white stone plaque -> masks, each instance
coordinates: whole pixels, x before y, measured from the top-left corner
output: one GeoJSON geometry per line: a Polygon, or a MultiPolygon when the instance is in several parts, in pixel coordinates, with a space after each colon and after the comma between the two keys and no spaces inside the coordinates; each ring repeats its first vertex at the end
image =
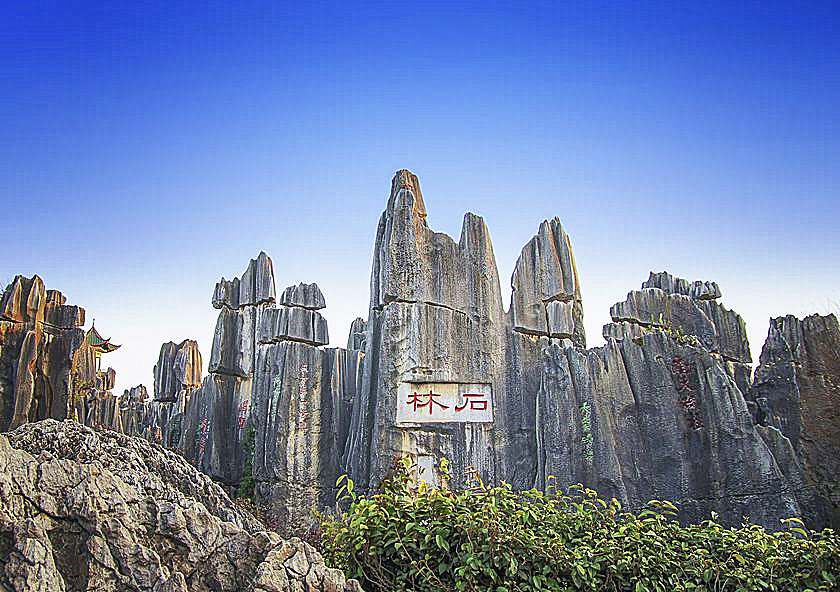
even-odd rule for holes
{"type": "Polygon", "coordinates": [[[401,382],[398,389],[397,411],[396,418],[398,424],[439,423],[493,423],[493,404],[491,384],[470,383],[423,383],[401,382]]]}

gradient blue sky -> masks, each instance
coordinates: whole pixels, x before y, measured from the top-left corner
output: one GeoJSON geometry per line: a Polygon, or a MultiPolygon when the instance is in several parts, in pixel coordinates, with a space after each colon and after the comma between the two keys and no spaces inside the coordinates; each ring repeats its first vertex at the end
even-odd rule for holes
{"type": "Polygon", "coordinates": [[[298,281],[318,281],[325,293],[332,341],[342,344],[353,317],[367,315],[370,265],[375,228],[394,170],[406,166],[421,176],[431,227],[457,236],[465,210],[483,215],[490,226],[506,298],[514,262],[542,219],[558,215],[572,237],[582,284],[588,340],[598,345],[609,307],[656,270],[720,282],[724,303],[744,315],[757,357],[771,315],[827,312],[840,298],[840,132],[840,9],[836,3],[706,3],[674,9],[675,3],[351,3],[250,4],[21,2],[0,7],[0,281],[34,272],[88,310],[88,319],[125,347],[110,356],[121,389],[141,381],[148,385],[161,342],[196,337],[207,361],[216,314],[209,301],[217,277],[238,274],[261,249],[274,258],[278,289],[298,281]]]}

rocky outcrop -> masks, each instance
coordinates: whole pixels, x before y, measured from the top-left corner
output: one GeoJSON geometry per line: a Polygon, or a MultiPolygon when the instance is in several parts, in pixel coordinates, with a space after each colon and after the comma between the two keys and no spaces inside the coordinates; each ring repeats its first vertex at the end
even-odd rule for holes
{"type": "MultiPolygon", "coordinates": [[[[394,178],[387,206],[378,224],[371,277],[371,296],[367,328],[364,373],[358,399],[355,405],[346,455],[349,473],[362,489],[376,485],[391,468],[395,456],[409,454],[428,470],[444,455],[453,463],[452,475],[464,476],[469,466],[495,481],[500,457],[512,458],[528,451],[516,451],[518,437],[507,425],[508,410],[496,409],[500,424],[480,423],[426,424],[404,428],[397,425],[396,411],[407,402],[400,395],[400,384],[463,383],[491,384],[498,397],[497,408],[504,407],[506,318],[503,309],[495,259],[487,227],[480,217],[468,213],[464,218],[460,240],[456,243],[447,235],[435,232],[427,226],[426,209],[418,179],[408,171],[399,171],[394,178]]],[[[426,473],[433,481],[434,470],[426,473]]]]}
{"type": "MultiPolygon", "coordinates": [[[[264,252],[251,261],[240,277],[218,281],[211,302],[219,311],[207,375],[198,388],[200,357],[192,346],[164,344],[155,374],[155,401],[142,389],[131,390],[116,406],[107,397],[72,411],[90,423],[143,436],[177,451],[230,492],[252,496],[277,529],[300,532],[312,525],[311,511],[335,506],[335,478],[346,472],[361,491],[373,491],[390,470],[395,457],[411,456],[424,480],[440,481],[439,459],[446,457],[456,486],[477,474],[487,483],[508,483],[517,489],[583,483],[636,508],[653,498],[677,501],[684,520],[699,520],[714,511],[731,524],[745,517],[774,529],[782,517],[801,515],[812,526],[838,523],[837,482],[840,435],[837,431],[838,331],[834,318],[774,319],[755,378],[743,319],[721,303],[722,291],[714,281],[688,281],[660,271],[611,308],[612,321],[603,328],[606,345],[586,350],[582,293],[570,239],[558,218],[544,221],[521,251],[511,279],[512,297],[505,312],[490,234],[481,217],[466,213],[458,241],[431,229],[418,178],[404,169],[396,174],[376,232],[368,316],[353,321],[345,348],[331,348],[322,310],[327,302],[316,284],[295,284],[275,296],[273,263],[264,252]]],[[[55,295],[34,296],[23,282],[3,303],[6,318],[52,318],[54,324],[71,325],[79,315],[55,295]],[[49,314],[38,312],[41,301],[56,303],[49,314]]],[[[0,351],[0,360],[12,360],[24,394],[39,369],[37,338],[9,324],[13,356],[0,351]]],[[[82,349],[75,367],[103,390],[113,379],[106,373],[90,373],[90,360],[82,349]]]]}
{"type": "Polygon", "coordinates": [[[275,293],[273,262],[265,253],[261,252],[257,258],[251,260],[242,275],[231,280],[221,279],[215,287],[212,303],[219,311],[212,347],[209,366],[210,374],[203,380],[201,387],[184,400],[184,408],[179,425],[180,431],[176,448],[204,472],[233,490],[242,479],[247,459],[252,453],[244,447],[245,434],[251,425],[251,410],[254,367],[263,317],[267,311],[274,309],[275,293]]]}
{"type": "Polygon", "coordinates": [[[67,304],[64,296],[56,290],[46,290],[43,281],[36,275],[30,278],[19,275],[5,289],[0,300],[0,431],[8,430],[28,422],[46,418],[62,419],[74,417],[83,422],[113,422],[113,416],[98,403],[106,397],[114,382],[113,370],[98,371],[93,352],[86,342],[84,329],[85,313],[83,308],[67,304]]]}
{"type": "Polygon", "coordinates": [[[319,287],[314,283],[307,284],[301,283],[295,286],[290,286],[285,289],[280,298],[279,304],[291,307],[300,307],[312,310],[319,310],[326,307],[325,299],[319,287]]]}
{"type": "Polygon", "coordinates": [[[541,223],[538,233],[522,250],[511,279],[512,295],[511,311],[514,330],[524,333],[571,340],[576,345],[585,347],[582,301],[579,281],[569,237],[564,230],[558,218],[541,223]]]}
{"type": "Polygon", "coordinates": [[[172,341],[162,344],[157,364],[153,367],[155,400],[171,402],[175,400],[179,392],[199,387],[202,381],[202,358],[196,340],[185,340],[178,344],[172,341]]]}
{"type": "MultiPolygon", "coordinates": [[[[155,371],[156,401],[148,401],[143,388],[128,394],[122,414],[127,433],[137,434],[181,453],[198,468],[233,493],[243,481],[254,480],[254,492],[240,491],[242,495],[253,495],[266,511],[273,527],[288,532],[300,532],[315,522],[310,511],[334,504],[334,481],[345,470],[342,462],[363,356],[359,349],[324,349],[329,340],[326,321],[319,311],[327,304],[317,284],[297,284],[284,290],[276,304],[272,260],[262,252],[239,278],[219,280],[214,291],[213,305],[220,310],[210,360],[210,374],[197,389],[187,380],[189,364],[179,363],[180,359],[201,360],[194,342],[164,344],[155,371]]],[[[364,325],[355,324],[354,330],[364,332],[364,325]]]]}
{"type": "Polygon", "coordinates": [[[312,510],[332,506],[335,501],[335,480],[345,470],[341,460],[349,428],[351,411],[357,388],[358,367],[361,362],[361,352],[336,348],[324,349],[329,340],[326,321],[317,310],[325,306],[325,299],[316,284],[300,284],[284,290],[279,306],[265,311],[262,319],[254,378],[252,411],[256,450],[253,459],[256,501],[264,507],[274,527],[285,532],[298,532],[313,525],[312,510]]]}
{"type": "Polygon", "coordinates": [[[793,316],[779,317],[771,320],[767,339],[764,344],[749,397],[754,405],[754,412],[757,423],[777,429],[792,445],[796,463],[804,472],[806,487],[801,487],[803,505],[808,506],[811,512],[830,524],[840,525],[840,408],[840,328],[834,315],[813,315],[801,320],[793,316]]]}
{"type": "Polygon", "coordinates": [[[553,344],[547,349],[544,374],[538,398],[538,456],[540,464],[537,487],[545,488],[553,476],[555,485],[562,488],[580,482],[635,508],[641,508],[649,499],[666,499],[677,503],[685,520],[699,521],[715,510],[725,522],[735,524],[748,515],[753,522],[777,528],[779,516],[801,515],[794,491],[755,428],[743,395],[718,358],[700,348],[681,343],[664,331],[650,331],[639,339],[609,340],[606,346],[585,351],[553,344]]]}
{"type": "Polygon", "coordinates": [[[176,455],[144,441],[108,431],[95,431],[75,423],[48,421],[25,425],[6,436],[0,435],[0,493],[4,502],[0,507],[0,588],[17,592],[81,590],[169,592],[229,591],[280,592],[290,591],[327,592],[361,590],[356,582],[346,582],[342,572],[327,568],[316,551],[298,539],[282,540],[277,534],[264,531],[254,518],[235,507],[219,487],[176,455]]]}
{"type": "Polygon", "coordinates": [[[346,350],[351,350],[364,351],[366,346],[367,324],[365,320],[359,317],[352,322],[348,338],[346,350]]]}
{"type": "Polygon", "coordinates": [[[262,318],[258,337],[260,344],[277,343],[284,341],[296,341],[317,346],[329,344],[327,323],[323,316],[317,311],[299,306],[279,306],[278,308],[270,309],[266,311],[262,318]]]}
{"type": "MultiPolygon", "coordinates": [[[[751,364],[751,359],[745,325],[740,316],[717,302],[721,295],[720,287],[714,282],[696,281],[692,283],[680,278],[676,278],[665,272],[655,273],[651,272],[650,277],[642,286],[642,290],[630,292],[626,300],[613,306],[610,311],[613,323],[629,323],[633,326],[666,330],[679,339],[696,340],[696,345],[721,355],[724,359],[741,364],[751,364]]],[[[605,338],[619,334],[614,326],[608,325],[605,329],[605,338]]]]}
{"type": "Polygon", "coordinates": [[[674,276],[667,272],[651,272],[647,281],[642,284],[642,289],[653,288],[660,289],[669,294],[678,294],[686,296],[696,300],[715,300],[723,296],[719,287],[715,282],[698,280],[693,282],[680,278],[674,276]]]}
{"type": "Polygon", "coordinates": [[[665,331],[682,343],[686,343],[717,354],[722,360],[728,372],[735,380],[742,393],[746,393],[749,388],[752,361],[744,322],[740,315],[718,303],[722,291],[715,282],[699,281],[690,282],[665,272],[651,273],[648,280],[642,284],[642,290],[630,292],[624,302],[616,303],[610,311],[613,322],[604,326],[603,335],[605,339],[635,339],[652,329],[665,331]]]}
{"type": "Polygon", "coordinates": [[[227,308],[235,310],[247,306],[252,306],[264,303],[272,303],[275,299],[275,290],[272,260],[262,251],[256,259],[251,260],[242,276],[229,281],[223,278],[217,283],[213,294],[212,303],[215,308],[227,308]]]}
{"type": "Polygon", "coordinates": [[[477,471],[487,483],[505,481],[518,488],[582,482],[637,508],[653,497],[678,501],[683,519],[698,520],[715,510],[731,524],[745,517],[775,529],[781,516],[808,515],[797,492],[799,476],[783,435],[777,432],[772,448],[754,424],[745,394],[750,385],[750,353],[742,318],[719,303],[721,289],[713,282],[689,282],[663,272],[656,274],[611,310],[613,322],[605,327],[606,346],[586,351],[582,322],[582,297],[569,238],[557,219],[545,222],[522,252],[512,279],[513,294],[509,314],[503,313],[489,233],[479,217],[467,213],[459,243],[428,228],[428,213],[417,179],[406,171],[398,172],[377,232],[371,283],[371,300],[365,340],[364,370],[345,455],[348,472],[362,489],[374,487],[387,473],[395,456],[410,455],[431,481],[437,480],[435,459],[448,458],[456,481],[467,471],[477,471]],[[405,404],[443,413],[447,406],[431,398],[451,390],[450,384],[492,393],[493,420],[481,422],[417,419],[406,422],[405,404]]]}

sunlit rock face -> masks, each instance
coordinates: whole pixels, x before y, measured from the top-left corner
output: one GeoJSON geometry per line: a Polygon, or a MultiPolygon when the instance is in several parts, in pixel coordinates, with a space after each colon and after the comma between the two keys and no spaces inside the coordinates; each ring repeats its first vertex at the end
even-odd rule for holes
{"type": "MultiPolygon", "coordinates": [[[[298,284],[286,288],[275,302],[274,267],[270,258],[263,252],[250,262],[243,274],[230,280],[223,278],[216,285],[211,303],[219,310],[209,365],[210,373],[197,389],[193,364],[202,358],[192,342],[163,344],[155,373],[155,401],[147,401],[145,391],[131,393],[126,415],[134,431],[180,452],[197,467],[233,492],[244,480],[254,480],[254,498],[263,506],[274,527],[288,531],[312,525],[311,511],[334,503],[334,481],[345,470],[341,459],[347,438],[362,356],[358,348],[348,350],[323,348],[329,341],[327,323],[320,311],[327,303],[317,284],[298,284]]],[[[356,333],[365,334],[364,321],[356,324],[356,333]]]]}
{"type": "Polygon", "coordinates": [[[576,345],[585,347],[582,301],[579,280],[569,237],[562,227],[559,217],[541,224],[538,232],[522,250],[511,279],[512,293],[511,312],[514,330],[522,333],[570,340],[576,345]]]}
{"type": "MultiPolygon", "coordinates": [[[[379,221],[371,277],[371,297],[367,327],[364,373],[352,424],[347,459],[350,475],[363,487],[377,484],[390,468],[396,455],[411,454],[425,468],[444,455],[452,462],[453,475],[459,480],[469,470],[475,470],[491,481],[510,464],[529,464],[516,449],[517,434],[509,427],[510,409],[506,395],[506,336],[508,321],[503,309],[496,264],[489,233],[483,219],[470,213],[465,216],[459,242],[428,228],[425,202],[416,175],[401,170],[394,178],[386,209],[379,221]],[[419,424],[409,428],[397,426],[395,419],[398,406],[408,404],[398,395],[401,382],[418,384],[461,383],[490,384],[496,396],[496,423],[419,424]]],[[[534,476],[527,466],[522,467],[522,483],[534,476]]]]}
{"type": "Polygon", "coordinates": [[[48,418],[74,418],[83,422],[111,427],[120,425],[111,392],[115,377],[112,368],[98,373],[93,351],[84,338],[85,309],[69,304],[60,291],[46,289],[40,276],[26,277],[19,274],[5,289],[0,300],[0,431],[9,430],[28,422],[48,418]]]}
{"type": "Polygon", "coordinates": [[[388,473],[396,457],[411,456],[424,480],[441,482],[440,458],[448,458],[451,480],[460,485],[476,474],[489,483],[507,482],[520,489],[583,483],[636,508],[653,498],[676,501],[685,520],[700,520],[715,510],[726,522],[737,523],[745,517],[775,529],[781,516],[801,515],[817,526],[831,519],[818,484],[836,483],[813,466],[831,466],[824,456],[838,440],[832,429],[811,427],[822,443],[816,448],[801,434],[804,417],[825,416],[837,394],[818,385],[832,383],[837,346],[830,338],[820,338],[821,349],[789,345],[808,341],[804,333],[832,334],[830,323],[803,330],[784,329],[764,348],[780,353],[764,355],[753,387],[749,346],[742,318],[721,304],[722,291],[715,282],[685,280],[664,272],[655,273],[611,309],[612,322],[604,327],[605,346],[585,350],[582,292],[569,236],[558,219],[543,222],[523,248],[512,275],[510,308],[505,312],[489,231],[480,216],[466,214],[458,241],[432,230],[418,178],[406,170],[396,173],[376,234],[368,318],[353,321],[345,348],[325,348],[329,333],[320,311],[327,303],[316,284],[291,285],[274,302],[273,265],[262,253],[240,278],[219,281],[212,301],[220,311],[208,379],[185,405],[178,449],[211,476],[232,487],[253,476],[256,499],[279,528],[307,528],[310,511],[335,504],[335,479],[346,472],[362,491],[374,489],[388,473]],[[815,360],[809,373],[814,411],[806,409],[796,374],[808,365],[794,361],[793,348],[815,360]],[[781,387],[766,377],[787,376],[781,387]],[[253,451],[244,444],[252,429],[253,451]]]}

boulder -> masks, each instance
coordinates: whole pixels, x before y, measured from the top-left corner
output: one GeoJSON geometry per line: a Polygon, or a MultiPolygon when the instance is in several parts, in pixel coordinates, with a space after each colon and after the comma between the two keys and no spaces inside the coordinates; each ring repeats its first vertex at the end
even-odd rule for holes
{"type": "Polygon", "coordinates": [[[266,343],[278,342],[287,340],[298,341],[312,345],[326,345],[329,341],[328,331],[326,319],[319,313],[314,310],[298,307],[280,306],[276,308],[267,309],[262,316],[259,334],[259,343],[266,343]]]}

